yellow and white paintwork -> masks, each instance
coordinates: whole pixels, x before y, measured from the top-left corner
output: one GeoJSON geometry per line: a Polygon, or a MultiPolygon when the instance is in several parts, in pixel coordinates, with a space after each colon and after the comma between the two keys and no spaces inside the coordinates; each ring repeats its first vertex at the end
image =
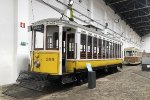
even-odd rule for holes
{"type": "MultiPolygon", "coordinates": [[[[33,55],[32,58],[32,64],[31,71],[35,72],[44,73],[50,74],[53,75],[60,75],[60,70],[61,69],[60,62],[61,64],[60,57],[60,52],[58,51],[35,51],[31,54],[33,55]],[[36,61],[37,59],[40,63],[40,67],[38,67],[38,68],[34,66],[34,61],[36,61]]],[[[72,73],[74,71],[74,67],[77,70],[82,69],[86,69],[86,64],[89,63],[90,63],[93,68],[105,66],[112,65],[120,64],[122,63],[122,59],[97,59],[93,60],[93,59],[78,60],[72,59],[74,60],[67,60],[66,63],[66,72],[68,73],[72,73]]]]}
{"type": "Polygon", "coordinates": [[[101,67],[112,65],[121,64],[122,63],[122,59],[98,59],[92,60],[94,59],[89,60],[91,59],[87,60],[88,59],[84,60],[68,60],[67,63],[67,67],[66,65],[67,69],[66,67],[68,73],[69,72],[73,72],[75,67],[76,70],[82,69],[86,69],[86,64],[89,63],[91,64],[92,68],[101,67]]]}
{"type": "Polygon", "coordinates": [[[59,51],[34,51],[32,54],[32,64],[31,71],[35,72],[44,73],[56,75],[60,74],[59,73],[60,65],[59,58],[60,60],[60,55],[59,51]],[[37,60],[40,62],[40,66],[39,67],[35,67],[34,65],[34,61],[36,61],[37,60]]]}

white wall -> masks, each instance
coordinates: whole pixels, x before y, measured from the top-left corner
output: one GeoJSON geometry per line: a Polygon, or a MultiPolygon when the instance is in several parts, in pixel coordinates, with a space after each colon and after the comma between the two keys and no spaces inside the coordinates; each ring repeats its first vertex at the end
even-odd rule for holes
{"type": "Polygon", "coordinates": [[[16,51],[16,38],[15,36],[17,35],[16,28],[15,29],[16,25],[16,21],[15,23],[16,15],[15,17],[16,12],[15,11],[15,7],[17,6],[16,2],[17,4],[16,0],[1,0],[0,7],[0,13],[1,11],[0,16],[0,85],[7,84],[14,82],[15,82],[16,74],[15,75],[16,67],[15,63],[16,59],[15,57],[16,51]]]}
{"type": "Polygon", "coordinates": [[[141,49],[142,51],[145,50],[145,52],[150,53],[150,34],[148,34],[142,37],[142,44],[141,49]]]}

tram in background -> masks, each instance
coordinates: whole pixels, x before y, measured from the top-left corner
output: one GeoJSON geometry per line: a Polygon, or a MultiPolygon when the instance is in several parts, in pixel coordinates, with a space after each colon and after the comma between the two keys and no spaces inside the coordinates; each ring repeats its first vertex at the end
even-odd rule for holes
{"type": "Polygon", "coordinates": [[[124,64],[127,65],[133,65],[140,64],[141,63],[142,53],[141,51],[140,53],[140,50],[136,48],[132,47],[127,47],[129,48],[125,48],[124,51],[124,64]]]}

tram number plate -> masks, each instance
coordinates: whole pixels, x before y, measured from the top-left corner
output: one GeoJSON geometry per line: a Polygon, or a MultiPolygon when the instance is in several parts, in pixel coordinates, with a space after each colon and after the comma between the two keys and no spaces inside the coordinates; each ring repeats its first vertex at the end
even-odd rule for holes
{"type": "Polygon", "coordinates": [[[46,61],[54,61],[56,59],[52,58],[46,58],[46,61]]]}

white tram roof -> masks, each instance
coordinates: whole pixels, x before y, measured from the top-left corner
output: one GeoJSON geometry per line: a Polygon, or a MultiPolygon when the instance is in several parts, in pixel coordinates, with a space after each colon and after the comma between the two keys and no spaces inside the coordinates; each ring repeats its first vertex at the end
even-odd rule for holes
{"type": "MultiPolygon", "coordinates": [[[[78,27],[85,30],[96,34],[99,35],[104,36],[102,37],[107,38],[118,42],[123,43],[123,42],[118,39],[115,39],[111,37],[108,37],[107,35],[100,31],[97,31],[91,28],[84,26],[73,21],[66,20],[62,19],[54,18],[50,18],[41,20],[38,21],[33,23],[32,25],[34,26],[43,24],[46,25],[44,24],[49,25],[61,25],[61,24],[69,26],[78,27]]],[[[101,30],[98,28],[97,28],[97,29],[101,30]]]]}

